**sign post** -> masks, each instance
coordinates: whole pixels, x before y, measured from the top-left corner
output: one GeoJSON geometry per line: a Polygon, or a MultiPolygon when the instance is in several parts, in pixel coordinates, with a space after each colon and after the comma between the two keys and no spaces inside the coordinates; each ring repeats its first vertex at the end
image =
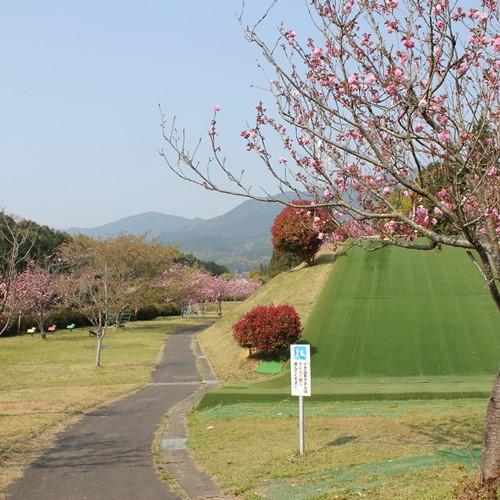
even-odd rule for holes
{"type": "Polygon", "coordinates": [[[306,344],[293,344],[290,346],[291,352],[291,395],[299,397],[299,450],[300,456],[304,454],[304,405],[303,396],[311,396],[311,377],[310,354],[310,346],[306,344]]]}

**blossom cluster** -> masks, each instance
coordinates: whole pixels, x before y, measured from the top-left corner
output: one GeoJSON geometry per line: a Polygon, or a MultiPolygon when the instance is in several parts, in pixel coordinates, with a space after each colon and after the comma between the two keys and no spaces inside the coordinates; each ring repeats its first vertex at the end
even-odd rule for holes
{"type": "Polygon", "coordinates": [[[224,300],[243,300],[255,292],[261,282],[237,278],[222,276],[215,276],[201,269],[180,264],[175,264],[162,274],[157,283],[164,288],[167,302],[176,302],[182,304],[205,302],[220,302],[224,300]]]}

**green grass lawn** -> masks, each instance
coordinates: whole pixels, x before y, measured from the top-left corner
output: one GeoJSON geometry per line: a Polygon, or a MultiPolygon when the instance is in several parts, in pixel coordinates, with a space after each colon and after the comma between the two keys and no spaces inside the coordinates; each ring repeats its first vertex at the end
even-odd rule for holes
{"type": "Polygon", "coordinates": [[[447,248],[441,251],[423,252],[388,247],[380,251],[368,252],[355,248],[339,259],[323,291],[303,335],[316,349],[312,371],[314,378],[385,376],[390,377],[434,376],[494,374],[500,360],[500,325],[498,312],[479,274],[461,249],[447,248]]]}
{"type": "MultiPolygon", "coordinates": [[[[247,499],[321,499],[366,497],[372,499],[448,499],[464,474],[477,471],[487,397],[500,359],[500,333],[498,313],[479,275],[462,251],[448,248],[440,252],[421,252],[392,248],[370,253],[354,247],[348,254],[338,257],[306,324],[303,338],[312,344],[312,397],[305,400],[306,426],[306,456],[297,454],[297,399],[290,396],[290,374],[287,368],[280,375],[256,382],[243,381],[208,393],[189,418],[189,445],[196,459],[215,476],[226,490],[247,499]]],[[[279,285],[271,291],[277,295],[283,289],[292,294],[295,284],[285,275],[279,285]]]]}
{"type": "MultiPolygon", "coordinates": [[[[489,391],[500,360],[500,326],[498,312],[480,276],[461,249],[447,248],[441,251],[423,252],[388,247],[373,253],[355,247],[337,259],[306,325],[303,338],[312,344],[313,398],[324,399],[444,398],[485,396],[489,391]]],[[[266,381],[223,388],[207,395],[201,404],[208,406],[222,401],[263,400],[279,400],[289,396],[289,370],[283,370],[282,374],[266,381]]],[[[282,283],[286,288],[292,284],[282,283]]]]}
{"type": "Polygon", "coordinates": [[[45,447],[49,445],[55,433],[76,420],[84,412],[129,393],[147,382],[160,353],[165,334],[182,325],[192,324],[194,320],[167,319],[163,318],[153,321],[128,323],[126,328],[117,330],[112,328],[105,338],[102,359],[103,367],[95,368],[95,353],[96,339],[88,336],[88,329],[79,329],[72,331],[59,331],[44,341],[38,336],[23,336],[0,338],[0,368],[2,375],[2,383],[0,389],[0,495],[8,483],[20,475],[23,467],[32,460],[45,447]]]}
{"type": "Polygon", "coordinates": [[[403,401],[317,402],[308,399],[305,404],[305,456],[298,455],[297,402],[251,403],[225,404],[192,412],[189,417],[189,446],[196,460],[214,476],[226,491],[246,499],[264,498],[274,500],[289,498],[296,500],[364,498],[377,499],[451,499],[453,491],[465,474],[475,474],[480,458],[480,447],[486,403],[485,399],[403,401]]]}

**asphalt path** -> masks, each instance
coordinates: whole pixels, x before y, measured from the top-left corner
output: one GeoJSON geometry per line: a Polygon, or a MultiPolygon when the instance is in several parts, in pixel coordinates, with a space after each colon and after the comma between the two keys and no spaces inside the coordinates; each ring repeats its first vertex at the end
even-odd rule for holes
{"type": "Polygon", "coordinates": [[[23,477],[16,481],[7,491],[7,500],[158,500],[178,498],[159,477],[153,465],[151,447],[154,435],[162,418],[173,406],[193,393],[200,386],[195,382],[201,382],[191,347],[191,336],[208,325],[181,329],[168,336],[163,357],[153,374],[150,383],[137,392],[112,404],[85,415],[80,421],[58,435],[55,446],[47,451],[28,468],[23,477]]]}

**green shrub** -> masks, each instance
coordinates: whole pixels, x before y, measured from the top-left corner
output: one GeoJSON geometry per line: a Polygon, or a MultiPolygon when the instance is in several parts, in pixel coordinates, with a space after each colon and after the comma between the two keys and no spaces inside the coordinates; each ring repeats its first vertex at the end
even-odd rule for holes
{"type": "MultiPolygon", "coordinates": [[[[62,311],[53,312],[48,314],[44,322],[44,329],[46,330],[50,325],[55,324],[58,330],[66,329],[67,325],[74,323],[78,327],[82,327],[92,325],[88,319],[81,311],[71,310],[64,310],[62,311]]],[[[9,336],[16,335],[20,333],[25,333],[30,328],[36,326],[38,330],[36,319],[29,315],[23,315],[19,323],[18,318],[15,318],[11,325],[3,335],[4,336],[9,336]]]]}
{"type": "Polygon", "coordinates": [[[181,308],[176,304],[171,303],[173,304],[168,304],[158,305],[157,307],[159,316],[177,316],[181,314],[181,308]]]}
{"type": "Polygon", "coordinates": [[[144,321],[151,320],[160,315],[159,312],[158,308],[154,305],[148,305],[138,309],[135,315],[135,319],[140,321],[144,321]]]}
{"type": "Polygon", "coordinates": [[[273,252],[268,268],[268,275],[270,279],[274,277],[282,272],[287,271],[293,268],[301,263],[301,258],[290,252],[279,252],[273,251],[273,252]]]}

